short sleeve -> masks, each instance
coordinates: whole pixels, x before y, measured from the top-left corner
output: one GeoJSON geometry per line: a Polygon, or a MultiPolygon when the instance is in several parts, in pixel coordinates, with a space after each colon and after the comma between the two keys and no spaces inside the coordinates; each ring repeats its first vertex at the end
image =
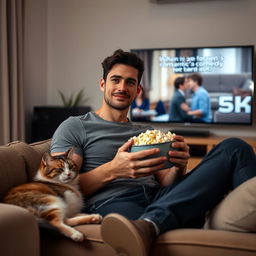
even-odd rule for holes
{"type": "Polygon", "coordinates": [[[83,140],[85,136],[83,129],[83,127],[79,118],[77,117],[70,117],[63,122],[61,124],[56,130],[52,138],[51,147],[50,149],[51,153],[61,152],[65,152],[71,148],[72,146],[75,150],[75,153],[80,155],[83,156],[83,140]]]}
{"type": "Polygon", "coordinates": [[[199,99],[198,107],[199,111],[200,109],[202,113],[205,114],[208,109],[208,97],[207,99],[204,95],[203,97],[199,99]]]}

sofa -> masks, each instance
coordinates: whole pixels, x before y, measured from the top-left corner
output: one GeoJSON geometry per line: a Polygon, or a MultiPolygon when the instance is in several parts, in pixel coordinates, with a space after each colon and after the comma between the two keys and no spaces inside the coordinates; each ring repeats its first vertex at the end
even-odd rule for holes
{"type": "MultiPolygon", "coordinates": [[[[37,169],[43,153],[49,150],[50,140],[29,144],[22,142],[16,141],[0,147],[0,242],[0,252],[1,256],[14,256],[18,255],[25,256],[57,256],[94,256],[114,256],[115,252],[102,239],[100,229],[100,224],[93,224],[77,226],[76,228],[85,234],[85,239],[82,243],[72,241],[50,228],[39,226],[36,221],[33,215],[26,210],[17,206],[5,204],[1,201],[6,192],[12,187],[32,180],[33,176],[37,169]]],[[[253,178],[240,186],[230,193],[209,215],[208,220],[203,229],[184,229],[172,230],[159,236],[153,245],[149,255],[166,256],[201,256],[214,256],[218,255],[227,256],[249,256],[256,255],[256,210],[256,178],[253,178]]]]}
{"type": "Polygon", "coordinates": [[[238,93],[237,91],[238,89],[241,93],[244,92],[252,93],[252,89],[250,87],[250,83],[252,83],[251,76],[249,73],[242,73],[238,74],[203,74],[203,85],[204,87],[208,92],[210,96],[213,110],[219,109],[218,108],[218,102],[219,96],[233,96],[238,93]]]}
{"type": "MultiPolygon", "coordinates": [[[[251,73],[228,74],[219,74],[202,74],[204,88],[208,91],[210,97],[212,113],[213,113],[213,123],[241,123],[250,124],[251,120],[251,113],[246,113],[242,111],[241,113],[237,113],[233,112],[229,113],[224,113],[219,111],[219,100],[220,96],[241,96],[242,98],[246,96],[252,96],[252,88],[253,82],[251,78],[251,73]]],[[[190,92],[187,96],[187,102],[191,105],[191,95],[190,92]]]]}

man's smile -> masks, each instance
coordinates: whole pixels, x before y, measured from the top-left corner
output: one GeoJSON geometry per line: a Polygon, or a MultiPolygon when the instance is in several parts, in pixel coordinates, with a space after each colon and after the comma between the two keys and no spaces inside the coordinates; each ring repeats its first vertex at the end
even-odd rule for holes
{"type": "Polygon", "coordinates": [[[123,99],[129,99],[130,97],[130,95],[128,93],[124,92],[118,92],[111,94],[115,97],[123,99]]]}

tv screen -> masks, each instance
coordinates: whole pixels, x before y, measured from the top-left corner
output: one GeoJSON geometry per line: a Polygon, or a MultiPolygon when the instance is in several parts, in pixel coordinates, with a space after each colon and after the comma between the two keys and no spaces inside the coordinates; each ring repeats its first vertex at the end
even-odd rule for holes
{"type": "Polygon", "coordinates": [[[140,49],[132,49],[131,52],[135,53],[144,61],[145,69],[141,82],[143,89],[142,96],[137,98],[132,105],[131,112],[131,120],[147,122],[217,124],[237,124],[248,125],[252,124],[253,93],[254,89],[253,74],[254,46],[226,46],[224,47],[204,47],[182,48],[140,49]]]}

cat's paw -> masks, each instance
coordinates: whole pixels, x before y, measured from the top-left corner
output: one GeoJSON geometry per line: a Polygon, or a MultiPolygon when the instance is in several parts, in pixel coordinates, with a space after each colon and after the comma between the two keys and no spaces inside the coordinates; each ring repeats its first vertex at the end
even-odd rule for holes
{"type": "Polygon", "coordinates": [[[102,222],[103,217],[99,214],[91,214],[91,223],[98,224],[102,222]]]}
{"type": "Polygon", "coordinates": [[[84,239],[84,234],[76,230],[72,231],[72,233],[70,237],[70,238],[76,242],[82,242],[84,239]]]}

